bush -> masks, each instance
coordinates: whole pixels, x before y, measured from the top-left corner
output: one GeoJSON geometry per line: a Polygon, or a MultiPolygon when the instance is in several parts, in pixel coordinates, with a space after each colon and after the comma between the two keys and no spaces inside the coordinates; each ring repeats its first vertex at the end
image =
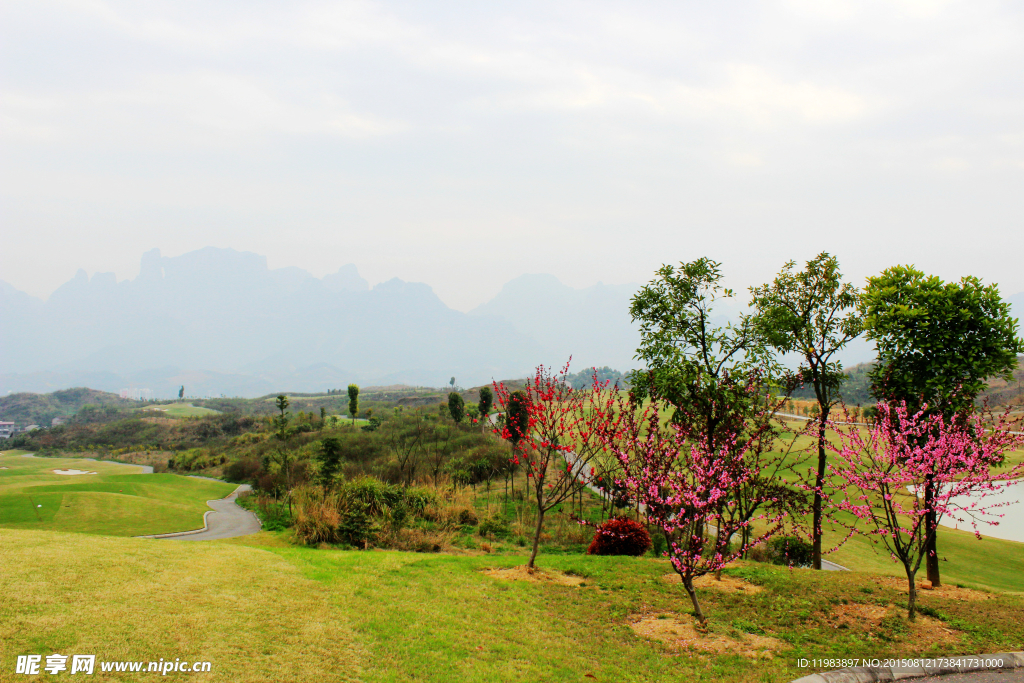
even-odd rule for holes
{"type": "Polygon", "coordinates": [[[507,521],[496,518],[488,518],[479,523],[478,532],[481,537],[506,537],[511,531],[510,526],[507,521]]]}
{"type": "Polygon", "coordinates": [[[636,557],[644,554],[651,547],[652,543],[650,536],[643,525],[626,517],[616,517],[608,520],[598,527],[593,540],[587,550],[587,554],[596,555],[627,555],[636,557]]]}
{"type": "Polygon", "coordinates": [[[261,472],[261,465],[258,459],[248,456],[231,463],[225,470],[225,477],[228,481],[237,482],[246,482],[253,483],[261,472]]]}
{"type": "Polygon", "coordinates": [[[798,567],[806,567],[812,565],[812,545],[798,537],[792,536],[775,537],[768,541],[764,556],[767,561],[773,564],[798,567]]]}

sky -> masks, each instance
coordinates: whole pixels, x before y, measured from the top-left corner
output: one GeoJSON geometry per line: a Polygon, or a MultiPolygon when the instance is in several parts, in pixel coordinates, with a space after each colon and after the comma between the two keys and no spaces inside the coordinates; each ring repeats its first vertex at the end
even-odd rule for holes
{"type": "Polygon", "coordinates": [[[265,254],[272,267],[299,266],[320,277],[352,262],[372,284],[395,277],[427,283],[451,307],[466,311],[494,296],[505,282],[524,273],[552,273],[571,286],[649,281],[658,265],[709,256],[722,262],[728,284],[739,290],[769,281],[783,264],[829,250],[855,284],[891,265],[908,264],[950,280],[974,274],[1012,296],[1024,287],[1024,4],[1011,2],[922,0],[782,0],[778,2],[449,2],[160,1],[146,2],[3,0],[0,7],[0,279],[43,299],[81,268],[134,279],[142,252],[157,247],[169,257],[210,245],[265,254]]]}

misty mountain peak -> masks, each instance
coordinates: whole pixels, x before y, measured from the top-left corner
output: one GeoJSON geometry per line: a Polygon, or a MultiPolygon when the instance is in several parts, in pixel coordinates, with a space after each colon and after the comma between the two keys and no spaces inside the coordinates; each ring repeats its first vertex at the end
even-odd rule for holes
{"type": "Polygon", "coordinates": [[[328,290],[333,292],[350,291],[365,291],[369,290],[369,283],[359,275],[356,265],[351,263],[341,267],[337,272],[325,276],[322,280],[323,284],[328,290]]]}

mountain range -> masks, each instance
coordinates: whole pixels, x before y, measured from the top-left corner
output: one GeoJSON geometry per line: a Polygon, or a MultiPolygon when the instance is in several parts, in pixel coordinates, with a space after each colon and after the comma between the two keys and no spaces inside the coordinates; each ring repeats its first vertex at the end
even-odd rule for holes
{"type": "Polygon", "coordinates": [[[592,365],[630,368],[639,337],[628,316],[628,303],[637,285],[598,285],[578,291],[549,275],[525,275],[508,283],[495,298],[467,314],[447,307],[427,285],[394,279],[371,287],[351,263],[320,279],[296,267],[270,269],[263,255],[211,247],[168,258],[155,249],[143,255],[138,278],[118,282],[112,273],[78,273],[43,302],[0,281],[0,391],[51,391],[75,385],[114,391],[129,387],[151,389],[155,397],[172,397],[183,384],[188,395],[260,395],[274,391],[316,391],[345,387],[348,383],[444,386],[454,376],[460,385],[470,386],[506,377],[523,377],[539,363],[562,365],[572,354],[575,368],[592,365]]]}
{"type": "MultiPolygon", "coordinates": [[[[473,386],[497,379],[527,376],[538,363],[560,367],[572,356],[572,369],[607,366],[625,371],[634,367],[639,334],[627,311],[639,284],[599,285],[574,289],[550,274],[527,274],[508,282],[494,298],[465,314],[447,307],[428,285],[393,279],[371,287],[352,263],[320,279],[297,267],[270,269],[264,255],[210,247],[168,258],[155,249],[143,254],[139,276],[119,282],[113,273],[78,273],[43,302],[0,280],[0,393],[24,391],[47,392],[80,385],[115,392],[125,388],[150,389],[154,397],[172,397],[182,385],[189,396],[257,396],[279,391],[312,392],[344,387],[349,383],[445,386],[453,376],[460,386],[473,386]]],[[[847,366],[872,359],[870,343],[858,338],[839,358],[847,366]]],[[[743,308],[727,303],[716,307],[715,325],[735,318],[743,308]]],[[[1017,316],[1024,315],[1024,292],[1007,298],[1017,316]]]]}

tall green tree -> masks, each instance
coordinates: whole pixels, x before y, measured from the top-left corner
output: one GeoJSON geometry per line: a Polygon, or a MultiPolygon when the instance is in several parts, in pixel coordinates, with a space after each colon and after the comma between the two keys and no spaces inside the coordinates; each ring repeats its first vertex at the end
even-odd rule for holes
{"type": "Polygon", "coordinates": [[[281,394],[276,397],[276,406],[280,413],[275,419],[275,437],[278,441],[276,459],[284,476],[289,506],[289,515],[291,515],[292,508],[291,501],[291,469],[292,457],[285,444],[293,431],[290,425],[291,413],[286,411],[290,403],[287,395],[281,394]]]}
{"type": "Polygon", "coordinates": [[[353,429],[354,427],[354,421],[358,413],[359,401],[359,387],[355,384],[349,384],[347,390],[349,398],[348,409],[352,421],[353,429]]]}
{"type": "Polygon", "coordinates": [[[633,392],[639,399],[652,395],[676,407],[674,419],[687,425],[690,432],[706,437],[709,449],[716,450],[721,435],[737,433],[743,416],[753,409],[752,398],[746,384],[750,373],[770,365],[771,355],[746,315],[735,325],[714,326],[712,320],[715,301],[735,296],[733,291],[722,286],[721,264],[709,258],[701,258],[679,266],[663,265],[657,272],[657,277],[634,296],[629,310],[633,320],[640,323],[641,344],[635,357],[646,364],[646,371],[634,372],[631,378],[633,392]]]}
{"type": "Polygon", "coordinates": [[[342,448],[340,440],[334,437],[326,437],[321,441],[319,450],[316,456],[320,466],[320,479],[323,486],[327,489],[331,489],[340,466],[342,448]]]}
{"type": "Polygon", "coordinates": [[[451,392],[448,397],[448,410],[453,420],[457,423],[461,423],[465,416],[465,407],[464,400],[461,395],[456,392],[451,392]]]}
{"type": "Polygon", "coordinates": [[[484,386],[480,388],[480,395],[478,405],[479,412],[482,419],[487,420],[487,417],[493,405],[493,392],[490,386],[484,386]]]}
{"type": "Polygon", "coordinates": [[[818,454],[813,503],[812,562],[814,569],[821,569],[822,507],[827,458],[826,428],[831,409],[839,401],[842,382],[845,378],[841,364],[833,356],[862,331],[862,320],[856,309],[860,292],[850,284],[843,282],[837,259],[824,252],[806,263],[804,270],[794,272],[795,261],[787,262],[772,283],[751,289],[754,325],[762,338],[773,348],[781,353],[798,352],[803,359],[799,368],[800,381],[813,388],[818,408],[816,415],[818,454]]]}
{"type": "MultiPolygon", "coordinates": [[[[1010,380],[1017,363],[1017,354],[1024,352],[1024,341],[1018,335],[1018,322],[1010,313],[1010,305],[1002,300],[995,285],[984,285],[977,277],[965,277],[958,282],[945,282],[937,276],[929,276],[911,266],[895,266],[868,280],[860,306],[868,339],[875,342],[878,357],[870,375],[874,397],[889,401],[904,401],[915,411],[926,403],[930,411],[941,412],[947,419],[972,412],[978,395],[985,387],[987,379],[997,377],[1010,380]]],[[[926,521],[932,531],[926,561],[928,579],[936,586],[941,585],[937,551],[937,519],[933,511],[926,521]]],[[[935,491],[929,479],[924,486],[925,505],[929,508],[935,491]]]]}

